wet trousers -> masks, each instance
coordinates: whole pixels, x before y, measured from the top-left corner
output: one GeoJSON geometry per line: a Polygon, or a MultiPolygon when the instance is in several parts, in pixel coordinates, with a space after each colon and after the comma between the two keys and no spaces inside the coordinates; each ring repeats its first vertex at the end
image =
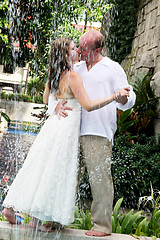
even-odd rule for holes
{"type": "Polygon", "coordinates": [[[107,139],[103,137],[91,135],[87,135],[85,136],[81,136],[80,139],[81,149],[82,153],[83,161],[80,161],[79,180],[84,172],[86,165],[89,176],[89,180],[93,199],[91,207],[91,220],[94,225],[92,230],[97,231],[103,232],[111,235],[112,229],[112,215],[113,193],[114,193],[113,186],[111,171],[111,163],[112,147],[112,143],[107,139]]]}

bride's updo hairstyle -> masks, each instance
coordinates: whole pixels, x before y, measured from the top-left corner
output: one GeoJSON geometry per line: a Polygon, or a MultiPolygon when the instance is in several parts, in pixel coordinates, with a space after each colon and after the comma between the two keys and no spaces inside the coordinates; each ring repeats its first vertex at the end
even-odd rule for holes
{"type": "Polygon", "coordinates": [[[69,64],[68,57],[69,47],[72,40],[68,38],[59,38],[61,39],[56,39],[53,43],[51,47],[50,55],[49,68],[48,77],[49,85],[51,92],[55,91],[55,90],[57,91],[59,87],[59,84],[62,72],[66,70],[67,71],[71,70],[71,65],[69,64]]]}

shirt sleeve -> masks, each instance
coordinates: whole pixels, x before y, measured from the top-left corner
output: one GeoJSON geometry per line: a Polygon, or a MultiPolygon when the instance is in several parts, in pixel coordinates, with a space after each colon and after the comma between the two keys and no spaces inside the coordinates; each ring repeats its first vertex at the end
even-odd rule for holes
{"type": "Polygon", "coordinates": [[[126,104],[124,105],[121,104],[116,102],[116,107],[119,109],[124,111],[133,107],[135,103],[136,97],[136,96],[133,90],[133,87],[130,85],[129,84],[127,80],[127,77],[122,67],[118,64],[117,64],[115,73],[116,75],[115,88],[114,86],[115,92],[120,89],[124,87],[130,86],[130,90],[128,100],[126,104]]]}
{"type": "Polygon", "coordinates": [[[58,103],[58,102],[54,96],[55,95],[50,93],[49,95],[48,102],[48,107],[47,114],[52,115],[56,114],[55,113],[55,109],[58,103]]]}
{"type": "Polygon", "coordinates": [[[117,108],[124,111],[133,107],[135,103],[136,97],[135,92],[134,94],[133,87],[131,85],[127,85],[130,86],[130,90],[128,100],[126,104],[124,105],[120,104],[122,103],[117,103],[116,101],[116,104],[117,108]]]}

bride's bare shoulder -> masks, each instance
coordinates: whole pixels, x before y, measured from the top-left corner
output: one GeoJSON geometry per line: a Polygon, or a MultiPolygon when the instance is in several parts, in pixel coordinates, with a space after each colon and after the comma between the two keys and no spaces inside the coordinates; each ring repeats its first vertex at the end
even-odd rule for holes
{"type": "Polygon", "coordinates": [[[76,72],[72,70],[67,72],[67,76],[71,78],[69,79],[81,79],[80,75],[76,72]]]}

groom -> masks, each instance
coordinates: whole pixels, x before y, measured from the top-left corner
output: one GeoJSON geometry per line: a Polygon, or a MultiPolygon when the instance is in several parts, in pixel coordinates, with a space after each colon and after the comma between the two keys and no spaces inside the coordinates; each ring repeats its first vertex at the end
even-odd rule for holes
{"type": "MultiPolygon", "coordinates": [[[[94,225],[92,229],[86,233],[86,235],[93,236],[103,236],[110,235],[112,231],[112,215],[113,193],[113,186],[111,172],[111,161],[113,137],[116,130],[116,109],[126,110],[132,107],[135,102],[135,95],[130,85],[130,90],[129,97],[121,95],[113,102],[101,109],[91,112],[87,112],[82,108],[81,131],[81,137],[80,139],[82,151],[89,176],[93,200],[91,208],[91,219],[94,225]]],[[[82,35],[79,41],[79,45],[78,52],[82,61],[74,65],[74,71],[78,72],[81,76],[86,90],[91,100],[105,97],[107,93],[109,96],[121,88],[128,86],[127,77],[120,65],[107,57],[101,56],[101,51],[104,45],[104,36],[98,31],[92,30],[82,35]]],[[[64,106],[65,102],[59,103],[56,108],[55,111],[64,117],[67,117],[67,113],[68,107],[64,106]]]]}

